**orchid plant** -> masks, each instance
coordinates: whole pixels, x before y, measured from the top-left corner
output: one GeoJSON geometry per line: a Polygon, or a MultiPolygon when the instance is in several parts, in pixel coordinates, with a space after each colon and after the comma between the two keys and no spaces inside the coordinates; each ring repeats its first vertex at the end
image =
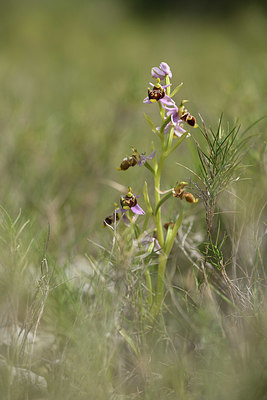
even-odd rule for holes
{"type": "Polygon", "coordinates": [[[166,265],[173,246],[178,230],[181,225],[183,217],[182,212],[177,215],[176,220],[168,223],[163,223],[161,209],[163,204],[172,197],[183,199],[192,204],[198,201],[193,194],[188,192],[186,188],[189,183],[179,182],[173,187],[165,191],[161,191],[161,177],[164,164],[169,155],[179,147],[186,138],[190,136],[189,129],[197,127],[195,118],[185,109],[186,100],[182,100],[178,106],[173,99],[183,84],[181,84],[171,91],[172,71],[167,63],[162,62],[159,67],[153,67],[151,71],[152,78],[156,80],[148,90],[148,96],[142,101],[147,104],[158,104],[161,123],[161,127],[156,127],[149,116],[144,115],[152,130],[153,134],[157,136],[160,142],[160,151],[156,153],[155,149],[147,156],[143,153],[139,154],[135,147],[132,148],[132,155],[124,158],[118,170],[127,171],[130,167],[139,166],[144,166],[153,174],[154,184],[154,199],[153,206],[150,200],[146,181],[144,185],[143,192],[146,208],[146,213],[138,203],[137,198],[130,187],[125,195],[120,197],[120,205],[116,205],[113,214],[104,220],[104,225],[111,227],[119,223],[120,217],[127,224],[137,224],[137,217],[144,218],[143,233],[146,238],[146,245],[149,240],[158,257],[157,281],[154,288],[152,284],[151,273],[148,266],[145,271],[146,283],[148,290],[148,301],[150,312],[150,316],[154,317],[160,313],[164,297],[164,284],[166,265]],[[149,236],[146,231],[150,218],[153,222],[153,235],[149,236]]]}

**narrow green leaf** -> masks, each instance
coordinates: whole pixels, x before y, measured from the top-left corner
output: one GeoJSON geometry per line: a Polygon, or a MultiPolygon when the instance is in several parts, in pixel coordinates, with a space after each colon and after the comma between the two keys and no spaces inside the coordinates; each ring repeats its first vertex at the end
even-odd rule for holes
{"type": "Polygon", "coordinates": [[[151,172],[152,172],[153,175],[155,175],[155,172],[152,166],[146,161],[144,164],[145,167],[151,172]]]}
{"type": "Polygon", "coordinates": [[[132,338],[126,333],[125,329],[122,328],[117,331],[120,333],[120,334],[132,349],[136,355],[139,355],[140,352],[138,348],[136,347],[134,342],[132,338]]]}
{"type": "Polygon", "coordinates": [[[169,228],[168,226],[165,242],[166,244],[170,241],[172,234],[173,229],[169,224],[169,228]]]}
{"type": "Polygon", "coordinates": [[[235,309],[239,311],[241,310],[226,296],[222,293],[214,286],[210,283],[209,282],[209,286],[223,299],[235,309]]]}
{"type": "Polygon", "coordinates": [[[21,214],[21,209],[20,209],[18,214],[15,220],[12,225],[15,226],[20,218],[21,214]]]}
{"type": "Polygon", "coordinates": [[[153,210],[150,202],[147,186],[147,182],[145,181],[144,185],[143,190],[144,199],[146,204],[147,210],[149,214],[153,214],[153,210]]]}
{"type": "Polygon", "coordinates": [[[165,194],[157,204],[155,210],[155,215],[156,215],[159,209],[164,203],[165,202],[172,196],[172,191],[168,192],[170,193],[165,194]]]}
{"type": "Polygon", "coordinates": [[[153,122],[149,116],[148,115],[144,113],[144,115],[153,132],[159,135],[159,133],[156,128],[153,122]]]}
{"type": "Polygon", "coordinates": [[[250,125],[242,132],[242,136],[248,131],[255,125],[262,120],[267,117],[265,114],[263,117],[261,117],[254,122],[250,125]]]}
{"type": "Polygon", "coordinates": [[[170,127],[172,128],[169,130],[168,139],[167,137],[166,151],[167,151],[171,148],[174,135],[174,127],[170,127]]]}
{"type": "Polygon", "coordinates": [[[170,253],[173,246],[174,241],[178,231],[181,225],[183,218],[183,212],[182,210],[178,217],[172,230],[171,229],[171,234],[168,238],[167,237],[168,241],[166,239],[165,246],[165,252],[168,257],[170,253]]]}
{"type": "Polygon", "coordinates": [[[167,117],[164,121],[160,129],[160,134],[163,134],[164,132],[164,130],[167,125],[171,120],[171,115],[167,117]]]}
{"type": "Polygon", "coordinates": [[[183,85],[183,82],[181,83],[174,89],[170,95],[171,98],[178,92],[183,85]]]}
{"type": "Polygon", "coordinates": [[[187,131],[178,139],[177,139],[175,143],[171,149],[170,148],[168,152],[166,152],[166,157],[170,155],[184,140],[187,136],[189,132],[187,131]]]}

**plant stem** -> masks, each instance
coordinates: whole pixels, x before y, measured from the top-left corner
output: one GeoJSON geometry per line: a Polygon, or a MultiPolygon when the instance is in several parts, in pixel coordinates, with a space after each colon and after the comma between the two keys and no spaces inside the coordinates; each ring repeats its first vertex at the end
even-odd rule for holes
{"type": "MultiPolygon", "coordinates": [[[[157,168],[155,172],[155,176],[154,180],[155,186],[155,210],[157,207],[157,205],[160,201],[160,192],[159,194],[160,186],[160,181],[162,169],[165,158],[164,153],[162,152],[157,168]]],[[[164,237],[161,218],[161,209],[159,208],[155,217],[157,232],[157,237],[159,244],[163,250],[164,246],[164,237]]]]}
{"type": "Polygon", "coordinates": [[[165,253],[162,252],[159,256],[158,274],[157,285],[157,286],[156,306],[154,310],[155,315],[156,315],[160,312],[162,305],[164,294],[164,281],[165,273],[168,257],[165,253]]]}
{"type": "Polygon", "coordinates": [[[161,253],[159,257],[158,275],[157,286],[157,292],[156,303],[155,314],[159,313],[161,309],[164,295],[164,280],[166,267],[168,258],[173,246],[176,235],[178,230],[181,225],[183,217],[183,212],[181,212],[175,223],[174,227],[171,231],[171,235],[168,241],[168,235],[166,238],[164,252],[161,253]]]}
{"type": "Polygon", "coordinates": [[[164,236],[161,217],[161,207],[158,208],[157,206],[161,200],[159,191],[160,189],[160,181],[162,170],[163,165],[166,157],[164,151],[164,144],[162,144],[162,151],[157,168],[155,172],[154,180],[155,184],[155,211],[157,208],[157,212],[155,215],[155,220],[157,231],[157,238],[160,246],[162,250],[159,255],[158,273],[157,278],[156,301],[155,305],[152,310],[152,317],[158,315],[161,309],[164,293],[164,278],[167,261],[167,255],[163,251],[165,244],[164,236]]]}

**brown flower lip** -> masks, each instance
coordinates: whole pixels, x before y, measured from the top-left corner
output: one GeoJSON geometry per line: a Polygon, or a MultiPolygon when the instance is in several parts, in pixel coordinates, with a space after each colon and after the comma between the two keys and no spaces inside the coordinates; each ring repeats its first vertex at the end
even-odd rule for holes
{"type": "Polygon", "coordinates": [[[138,160],[136,155],[133,154],[133,155],[129,157],[125,157],[122,161],[120,165],[119,169],[123,171],[127,170],[129,167],[133,167],[137,164],[138,160]]]}
{"type": "Polygon", "coordinates": [[[121,197],[120,202],[122,207],[127,207],[131,208],[135,206],[137,204],[137,200],[135,196],[134,195],[130,196],[126,195],[125,197],[121,197]]]}
{"type": "Polygon", "coordinates": [[[196,125],[196,121],[195,117],[194,117],[187,111],[185,112],[184,112],[180,118],[184,121],[188,123],[190,126],[194,127],[196,125]]]}
{"type": "Polygon", "coordinates": [[[157,101],[161,99],[165,96],[165,92],[164,88],[160,87],[154,86],[152,91],[149,87],[148,90],[148,94],[149,100],[155,100],[157,101]]]}
{"type": "Polygon", "coordinates": [[[118,221],[120,217],[118,213],[119,212],[114,211],[113,214],[105,218],[103,222],[104,226],[111,225],[116,221],[118,221]]]}

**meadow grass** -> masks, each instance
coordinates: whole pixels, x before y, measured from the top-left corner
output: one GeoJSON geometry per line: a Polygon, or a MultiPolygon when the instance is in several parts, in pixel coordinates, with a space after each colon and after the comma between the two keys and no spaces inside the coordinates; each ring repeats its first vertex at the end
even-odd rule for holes
{"type": "MultiPolygon", "coordinates": [[[[144,180],[151,182],[147,171],[138,172],[133,168],[125,173],[116,170],[125,154],[131,154],[130,146],[136,146],[140,152],[150,153],[152,136],[143,114],[147,113],[156,120],[158,115],[141,102],[147,94],[150,68],[164,60],[169,63],[178,80],[183,81],[182,96],[190,99],[190,111],[196,116],[202,131],[195,129],[194,136],[184,142],[182,149],[170,156],[168,169],[163,170],[162,180],[167,189],[179,181],[191,181],[196,195],[204,191],[192,171],[199,175],[203,169],[198,154],[197,142],[204,153],[207,149],[204,129],[216,131],[222,111],[224,130],[241,124],[240,132],[265,115],[267,94],[266,17],[258,10],[245,9],[225,20],[219,18],[176,16],[159,18],[145,23],[116,2],[33,2],[1,4],[0,67],[0,175],[1,179],[0,242],[0,400],[39,399],[193,399],[267,400],[266,291],[266,131],[264,119],[250,129],[248,135],[255,135],[246,145],[240,161],[243,167],[235,173],[232,184],[221,193],[214,210],[212,235],[207,224],[207,203],[203,197],[193,210],[189,204],[184,206],[184,219],[167,264],[162,319],[148,319],[148,288],[145,274],[148,258],[141,252],[130,228],[115,237],[101,225],[120,195],[113,182],[132,187],[141,194],[144,180]],[[208,268],[202,269],[203,259],[208,268]]],[[[179,211],[180,199],[163,207],[164,218],[171,220],[179,211]]],[[[157,280],[157,255],[148,260],[153,284],[157,280]]]]}

